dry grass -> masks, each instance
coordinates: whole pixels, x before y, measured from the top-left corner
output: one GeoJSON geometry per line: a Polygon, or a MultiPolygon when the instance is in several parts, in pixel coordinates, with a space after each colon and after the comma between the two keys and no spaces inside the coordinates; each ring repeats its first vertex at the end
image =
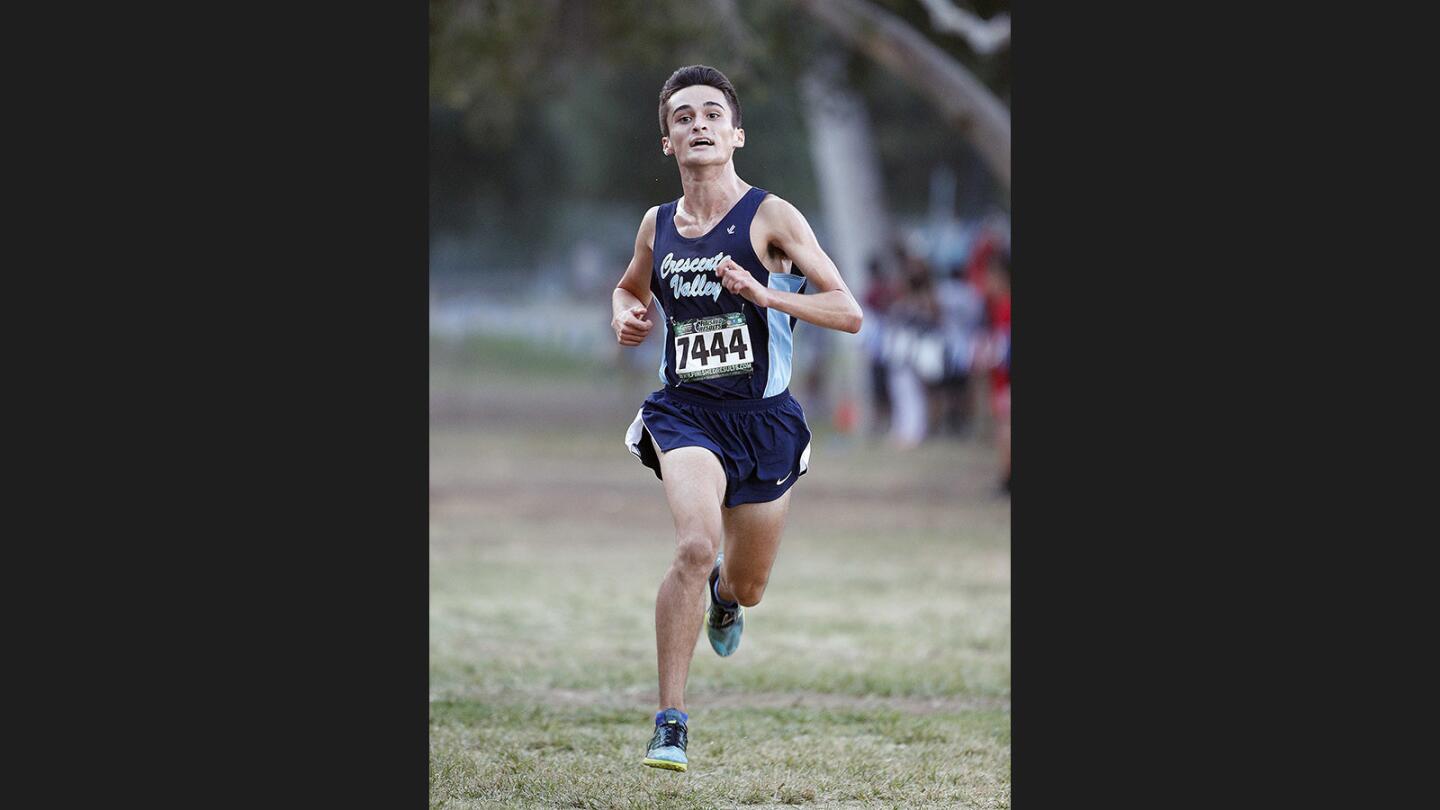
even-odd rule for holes
{"type": "Polygon", "coordinates": [[[728,807],[748,805],[1009,807],[1010,572],[1008,503],[989,494],[994,472],[984,445],[948,442],[905,453],[818,432],[811,472],[796,485],[789,528],[764,602],[748,612],[745,640],[736,656],[721,660],[700,640],[687,693],[691,711],[690,772],[681,775],[640,766],[655,701],[653,599],[673,542],[660,482],[622,449],[621,436],[649,381],[621,380],[555,363],[549,376],[532,370],[513,377],[470,375],[451,355],[437,353],[431,450],[431,802],[434,807],[728,807]],[[551,398],[544,408],[524,408],[525,391],[507,381],[537,382],[551,398]]]}

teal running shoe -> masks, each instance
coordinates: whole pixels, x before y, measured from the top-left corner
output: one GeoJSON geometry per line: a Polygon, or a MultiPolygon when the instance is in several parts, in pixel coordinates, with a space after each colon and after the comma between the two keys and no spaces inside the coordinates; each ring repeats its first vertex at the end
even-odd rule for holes
{"type": "Polygon", "coordinates": [[[656,715],[656,725],[654,734],[649,744],[643,764],[647,766],[683,772],[689,767],[686,752],[688,733],[685,715],[673,708],[668,708],[656,715]]]}
{"type": "Polygon", "coordinates": [[[723,657],[731,655],[738,647],[744,625],[743,607],[737,604],[727,608],[720,604],[716,595],[715,587],[719,577],[723,558],[723,551],[717,559],[709,579],[710,597],[710,606],[706,619],[706,632],[711,645],[717,654],[723,657]]]}

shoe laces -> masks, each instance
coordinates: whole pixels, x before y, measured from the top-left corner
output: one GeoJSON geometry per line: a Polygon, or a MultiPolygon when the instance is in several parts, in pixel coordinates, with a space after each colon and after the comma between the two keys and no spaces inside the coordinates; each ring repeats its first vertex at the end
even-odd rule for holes
{"type": "Polygon", "coordinates": [[[685,726],[678,723],[665,722],[657,726],[650,748],[654,748],[668,746],[677,747],[683,750],[686,746],[687,732],[685,726]]]}
{"type": "Polygon", "coordinates": [[[712,600],[712,607],[710,615],[710,621],[711,625],[717,628],[724,628],[733,624],[738,616],[738,605],[734,608],[727,608],[712,600]]]}

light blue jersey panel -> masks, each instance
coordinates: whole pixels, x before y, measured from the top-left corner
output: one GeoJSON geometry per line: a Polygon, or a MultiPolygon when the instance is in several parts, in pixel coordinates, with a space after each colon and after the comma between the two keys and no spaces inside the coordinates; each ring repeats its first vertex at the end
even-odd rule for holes
{"type": "MultiPolygon", "coordinates": [[[[790,382],[792,369],[793,337],[791,327],[791,316],[777,309],[772,308],[767,311],[769,372],[767,383],[763,396],[767,397],[776,395],[786,390],[790,382]]],[[[769,273],[767,286],[771,289],[795,293],[802,292],[806,280],[803,276],[792,274],[769,273]]]]}
{"type": "Polygon", "coordinates": [[[667,319],[664,309],[659,300],[658,295],[654,299],[659,318],[659,322],[662,328],[660,335],[661,339],[661,346],[659,366],[659,378],[662,385],[667,384],[666,373],[666,348],[668,345],[668,330],[667,319]]]}

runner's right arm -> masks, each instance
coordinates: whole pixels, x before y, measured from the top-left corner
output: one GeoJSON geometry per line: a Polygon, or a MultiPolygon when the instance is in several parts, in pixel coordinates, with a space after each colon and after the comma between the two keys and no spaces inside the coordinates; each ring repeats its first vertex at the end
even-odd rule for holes
{"type": "Polygon", "coordinates": [[[653,262],[653,247],[658,206],[647,211],[638,230],[632,259],[612,295],[612,325],[619,343],[624,346],[639,346],[653,327],[654,322],[645,319],[652,296],[649,285],[653,262]]]}

